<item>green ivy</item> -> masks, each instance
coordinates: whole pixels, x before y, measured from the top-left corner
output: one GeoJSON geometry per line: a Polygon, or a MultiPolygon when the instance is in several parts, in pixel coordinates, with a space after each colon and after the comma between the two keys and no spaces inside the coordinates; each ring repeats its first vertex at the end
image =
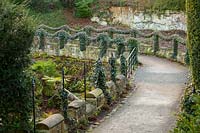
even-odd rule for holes
{"type": "Polygon", "coordinates": [[[154,44],[153,49],[154,47],[154,54],[156,54],[159,50],[159,35],[157,34],[155,34],[153,40],[154,44]]]}
{"type": "Polygon", "coordinates": [[[100,59],[98,59],[95,64],[94,74],[93,77],[93,81],[95,85],[95,87],[101,89],[103,91],[105,98],[106,96],[107,102],[109,105],[111,101],[111,96],[109,94],[106,89],[107,89],[106,84],[106,80],[105,71],[103,67],[103,65],[100,59]]]}
{"type": "Polygon", "coordinates": [[[118,57],[125,52],[125,43],[124,45],[125,39],[123,37],[119,37],[115,39],[114,43],[116,43],[117,47],[117,55],[118,57]]]}
{"type": "Polygon", "coordinates": [[[79,35],[79,39],[80,51],[85,51],[86,50],[86,46],[88,42],[88,41],[86,33],[83,33],[79,35]]]}
{"type": "Polygon", "coordinates": [[[100,49],[99,58],[101,58],[106,54],[108,46],[110,42],[109,43],[109,39],[108,35],[104,34],[100,34],[97,39],[97,40],[100,44],[100,49]]]}
{"type": "Polygon", "coordinates": [[[114,82],[116,82],[116,72],[117,74],[116,65],[116,59],[117,58],[113,57],[113,55],[109,58],[110,70],[111,80],[114,82]]]}
{"type": "Polygon", "coordinates": [[[127,76],[127,67],[126,58],[122,55],[120,55],[120,65],[121,63],[120,68],[121,74],[123,74],[126,78],[127,76]]]}
{"type": "Polygon", "coordinates": [[[192,74],[192,81],[196,90],[200,90],[200,44],[200,36],[199,38],[200,32],[200,15],[199,17],[200,9],[200,4],[199,0],[187,0],[186,4],[187,10],[187,28],[188,42],[187,46],[189,51],[190,59],[190,66],[192,74]]]}
{"type": "Polygon", "coordinates": [[[24,10],[24,5],[18,5],[12,4],[7,0],[1,0],[0,3],[0,63],[0,76],[1,74],[0,83],[0,117],[2,120],[3,127],[0,127],[0,132],[14,132],[14,130],[24,130],[28,131],[31,130],[30,123],[30,119],[32,108],[31,103],[31,81],[30,74],[26,71],[30,63],[29,52],[30,54],[31,42],[33,41],[35,22],[30,16],[29,18],[25,9],[24,10]]]}
{"type": "Polygon", "coordinates": [[[178,42],[175,38],[173,41],[173,53],[172,57],[173,59],[177,59],[178,51],[178,42]]]}

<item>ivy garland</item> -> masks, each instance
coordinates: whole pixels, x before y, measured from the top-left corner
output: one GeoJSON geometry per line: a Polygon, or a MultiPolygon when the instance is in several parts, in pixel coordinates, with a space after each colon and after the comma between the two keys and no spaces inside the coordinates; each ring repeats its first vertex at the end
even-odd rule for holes
{"type": "Polygon", "coordinates": [[[101,58],[106,54],[108,47],[108,46],[110,42],[108,35],[104,34],[100,34],[97,38],[97,42],[98,40],[100,47],[99,45],[100,49],[99,58],[101,58]]]}
{"type": "Polygon", "coordinates": [[[85,51],[86,50],[86,46],[89,42],[88,38],[87,37],[86,33],[82,32],[84,33],[79,34],[80,50],[81,51],[85,51]]]}
{"type": "Polygon", "coordinates": [[[120,65],[121,63],[120,68],[121,74],[123,74],[126,78],[127,76],[127,66],[126,59],[122,53],[120,56],[120,65]]]}
{"type": "Polygon", "coordinates": [[[175,59],[177,58],[178,52],[178,42],[175,38],[173,41],[173,51],[172,58],[175,59]]]}
{"type": "Polygon", "coordinates": [[[103,67],[103,65],[100,59],[100,58],[96,61],[94,69],[93,81],[95,85],[96,88],[100,88],[103,92],[103,93],[107,100],[108,104],[112,103],[111,102],[111,97],[107,91],[106,88],[107,88],[106,85],[106,80],[105,71],[103,67]]]}
{"type": "Polygon", "coordinates": [[[114,42],[115,44],[116,42],[117,48],[117,57],[118,57],[125,52],[125,39],[123,37],[119,37],[115,39],[114,42]]]}
{"type": "Polygon", "coordinates": [[[109,59],[110,68],[111,80],[114,82],[116,82],[116,75],[117,71],[116,68],[116,59],[113,55],[112,53],[112,55],[109,59]]]}
{"type": "Polygon", "coordinates": [[[40,37],[39,42],[39,49],[42,49],[43,52],[45,48],[45,34],[44,30],[41,30],[38,35],[39,35],[39,39],[40,37]]]}
{"type": "Polygon", "coordinates": [[[64,44],[68,42],[65,41],[67,40],[64,32],[60,32],[59,34],[58,32],[58,36],[60,41],[59,45],[60,43],[60,49],[63,49],[64,48],[64,44]]]}
{"type": "Polygon", "coordinates": [[[154,34],[153,43],[154,41],[154,54],[156,54],[159,50],[159,35],[158,34],[154,34]]]}

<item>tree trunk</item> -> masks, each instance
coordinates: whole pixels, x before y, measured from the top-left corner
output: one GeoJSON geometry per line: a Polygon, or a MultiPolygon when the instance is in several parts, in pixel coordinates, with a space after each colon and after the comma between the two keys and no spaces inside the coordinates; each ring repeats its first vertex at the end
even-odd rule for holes
{"type": "Polygon", "coordinates": [[[196,90],[200,90],[200,0],[187,0],[186,3],[187,22],[187,36],[188,41],[187,46],[189,50],[190,60],[190,64],[192,75],[192,81],[196,90]]]}

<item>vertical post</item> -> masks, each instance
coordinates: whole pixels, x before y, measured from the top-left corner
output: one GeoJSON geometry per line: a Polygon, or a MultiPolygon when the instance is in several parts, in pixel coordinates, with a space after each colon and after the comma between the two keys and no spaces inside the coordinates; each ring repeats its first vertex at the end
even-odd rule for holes
{"type": "Polygon", "coordinates": [[[156,52],[159,51],[159,35],[156,33],[153,38],[154,38],[153,43],[154,41],[154,54],[158,53],[156,52]]]}
{"type": "Polygon", "coordinates": [[[63,89],[65,89],[64,82],[64,68],[62,68],[62,88],[63,86],[61,94],[62,102],[62,108],[65,120],[67,120],[68,116],[67,114],[68,102],[68,93],[63,89]]]}
{"type": "Polygon", "coordinates": [[[33,133],[37,132],[36,131],[36,127],[35,116],[35,92],[34,94],[35,88],[35,80],[33,77],[32,82],[32,100],[33,114],[33,133]]]}
{"type": "Polygon", "coordinates": [[[65,88],[64,83],[64,68],[62,68],[62,85],[63,89],[62,87],[63,90],[61,91],[64,91],[64,86],[65,88]]]}
{"type": "Polygon", "coordinates": [[[86,65],[84,61],[84,93],[85,103],[86,101],[86,65]]]}
{"type": "Polygon", "coordinates": [[[173,59],[177,59],[178,51],[178,43],[177,39],[173,39],[173,53],[172,57],[173,59]]]}

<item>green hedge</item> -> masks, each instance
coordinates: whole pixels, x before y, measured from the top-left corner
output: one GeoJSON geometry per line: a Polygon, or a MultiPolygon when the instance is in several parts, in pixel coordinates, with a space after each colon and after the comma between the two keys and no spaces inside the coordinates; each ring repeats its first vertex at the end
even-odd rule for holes
{"type": "Polygon", "coordinates": [[[193,81],[192,81],[196,90],[200,90],[200,4],[199,0],[187,0],[186,6],[187,10],[187,28],[188,42],[187,46],[189,50],[190,60],[190,64],[192,73],[192,77],[193,81]]]}
{"type": "Polygon", "coordinates": [[[1,0],[0,3],[0,46],[0,76],[1,74],[0,83],[0,117],[2,121],[3,126],[0,128],[0,132],[9,132],[12,130],[30,130],[30,121],[31,101],[31,84],[29,75],[26,71],[26,69],[29,65],[30,61],[29,57],[30,49],[34,33],[34,23],[33,19],[27,16],[27,13],[22,5],[17,5],[9,3],[7,0],[1,0]]]}

